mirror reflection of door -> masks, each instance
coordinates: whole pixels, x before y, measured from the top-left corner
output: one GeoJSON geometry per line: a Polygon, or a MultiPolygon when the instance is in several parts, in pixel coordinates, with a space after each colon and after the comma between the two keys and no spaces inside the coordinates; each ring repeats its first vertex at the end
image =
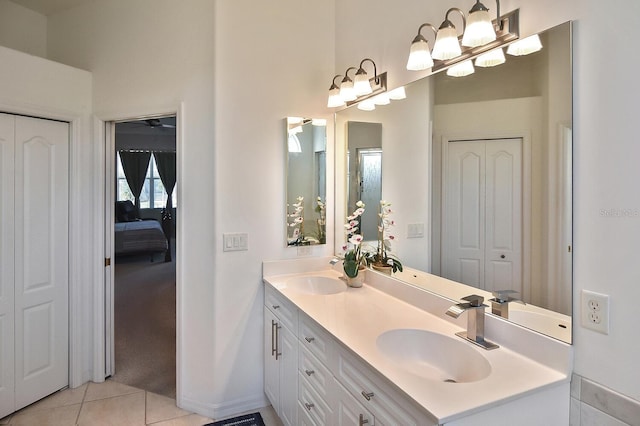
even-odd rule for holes
{"type": "Polygon", "coordinates": [[[444,224],[442,270],[444,277],[489,291],[510,289],[522,293],[522,139],[516,139],[453,141],[448,142],[443,182],[445,193],[443,208],[443,220],[444,224]]]}
{"type": "Polygon", "coordinates": [[[378,221],[377,217],[379,201],[382,199],[382,149],[358,149],[358,179],[359,185],[358,192],[358,198],[365,203],[366,208],[362,218],[361,226],[362,234],[368,240],[374,240],[377,236],[377,229],[378,221]]]}

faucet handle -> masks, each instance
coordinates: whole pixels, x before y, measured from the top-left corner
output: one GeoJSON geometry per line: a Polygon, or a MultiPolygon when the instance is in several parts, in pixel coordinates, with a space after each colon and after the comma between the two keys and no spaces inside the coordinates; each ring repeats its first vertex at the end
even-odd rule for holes
{"type": "Polygon", "coordinates": [[[482,306],[484,299],[484,297],[479,295],[474,294],[462,298],[462,300],[469,302],[470,306],[473,307],[478,307],[482,306]]]}
{"type": "Polygon", "coordinates": [[[503,290],[496,290],[492,292],[493,295],[495,299],[495,302],[500,303],[508,302],[513,300],[514,299],[510,296],[513,294],[517,294],[518,292],[513,290],[507,289],[503,290]]]}

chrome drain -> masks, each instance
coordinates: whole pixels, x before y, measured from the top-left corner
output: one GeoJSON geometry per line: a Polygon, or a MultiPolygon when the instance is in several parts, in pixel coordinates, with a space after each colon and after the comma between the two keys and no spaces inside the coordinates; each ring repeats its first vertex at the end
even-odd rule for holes
{"type": "Polygon", "coordinates": [[[447,383],[457,383],[456,380],[452,379],[445,379],[444,382],[447,383]]]}

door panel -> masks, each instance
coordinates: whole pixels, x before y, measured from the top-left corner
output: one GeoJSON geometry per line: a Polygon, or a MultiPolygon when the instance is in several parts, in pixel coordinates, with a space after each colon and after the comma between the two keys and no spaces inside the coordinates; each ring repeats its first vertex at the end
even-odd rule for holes
{"type": "Polygon", "coordinates": [[[14,117],[6,114],[0,114],[0,419],[14,411],[14,296],[14,140],[14,117]]]}
{"type": "Polygon", "coordinates": [[[15,216],[15,330],[15,377],[16,409],[21,408],[68,385],[68,169],[68,124],[59,122],[16,116],[15,173],[15,196],[16,210],[22,213],[15,216]]]}

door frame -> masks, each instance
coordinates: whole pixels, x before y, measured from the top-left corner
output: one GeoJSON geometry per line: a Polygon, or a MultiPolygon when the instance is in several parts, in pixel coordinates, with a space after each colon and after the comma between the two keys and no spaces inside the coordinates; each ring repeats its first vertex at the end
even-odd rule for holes
{"type": "MultiPolygon", "coordinates": [[[[93,300],[94,316],[94,381],[102,381],[113,372],[115,354],[114,347],[114,301],[113,297],[114,283],[114,265],[107,266],[103,260],[107,258],[114,258],[113,230],[114,212],[112,206],[115,195],[114,181],[115,177],[115,136],[113,132],[116,122],[141,120],[166,116],[176,116],[176,180],[177,200],[175,208],[181,212],[182,176],[182,154],[184,139],[184,102],[175,106],[162,109],[147,109],[143,111],[126,111],[95,117],[94,122],[95,141],[99,141],[96,151],[96,170],[99,177],[96,181],[96,193],[99,207],[96,213],[99,230],[96,244],[99,252],[96,276],[101,285],[101,291],[97,292],[93,300]]],[[[182,311],[183,287],[182,246],[183,222],[179,214],[176,218],[176,249],[174,255],[176,266],[176,399],[180,405],[182,384],[182,311]]]]}
{"type": "MultiPolygon", "coordinates": [[[[84,358],[86,354],[82,344],[87,331],[83,306],[86,299],[86,288],[82,284],[88,279],[85,265],[92,262],[91,252],[94,247],[80,238],[84,231],[79,227],[70,227],[68,232],[69,244],[69,263],[68,302],[69,312],[68,325],[69,329],[68,340],[69,349],[68,354],[68,385],[72,388],[80,386],[87,380],[84,358]]],[[[71,112],[67,109],[50,108],[17,102],[8,102],[0,101],[0,111],[8,114],[29,116],[38,118],[62,121],[69,123],[69,195],[68,199],[69,213],[69,223],[75,223],[84,224],[86,230],[86,207],[83,203],[81,187],[83,186],[83,167],[86,163],[83,154],[83,142],[90,133],[89,129],[90,123],[89,116],[71,112]]]]}
{"type": "MultiPolygon", "coordinates": [[[[508,132],[484,132],[442,133],[440,151],[441,155],[440,162],[441,167],[440,186],[440,199],[439,203],[440,219],[439,226],[442,230],[444,219],[444,201],[446,196],[445,177],[448,171],[446,160],[448,156],[448,147],[450,142],[465,140],[466,141],[501,139],[522,139],[522,145],[522,257],[521,261],[522,267],[522,283],[523,293],[519,296],[524,300],[530,300],[531,292],[531,230],[532,174],[531,133],[527,130],[508,132]]],[[[438,247],[441,254],[443,249],[443,238],[439,235],[438,247]]],[[[442,257],[441,255],[439,268],[442,272],[442,257]]]]}

